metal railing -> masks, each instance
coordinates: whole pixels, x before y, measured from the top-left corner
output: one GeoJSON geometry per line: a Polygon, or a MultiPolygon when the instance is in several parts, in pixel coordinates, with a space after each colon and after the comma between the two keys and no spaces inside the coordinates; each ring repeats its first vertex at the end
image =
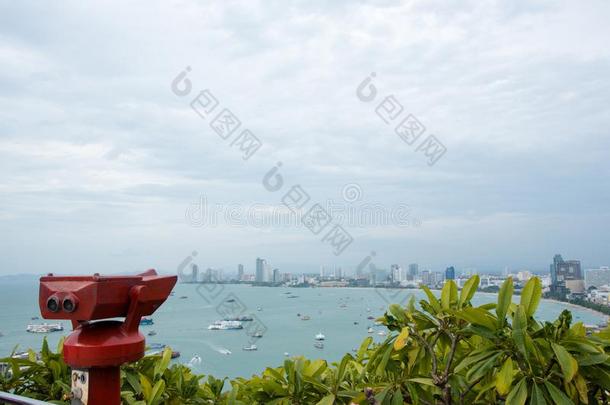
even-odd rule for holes
{"type": "Polygon", "coordinates": [[[47,402],[41,401],[34,399],[16,395],[0,391],[0,404],[9,404],[32,405],[48,405],[51,403],[47,402]]]}

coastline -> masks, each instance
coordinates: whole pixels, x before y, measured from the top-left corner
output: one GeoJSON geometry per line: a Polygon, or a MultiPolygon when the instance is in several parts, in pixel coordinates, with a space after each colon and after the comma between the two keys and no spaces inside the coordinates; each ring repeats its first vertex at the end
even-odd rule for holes
{"type": "Polygon", "coordinates": [[[610,316],[594,309],[579,305],[566,301],[562,301],[551,298],[542,298],[542,300],[547,301],[552,301],[554,302],[563,304],[570,307],[577,308],[580,310],[584,310],[604,318],[607,324],[609,322],[610,318],[610,316]]]}

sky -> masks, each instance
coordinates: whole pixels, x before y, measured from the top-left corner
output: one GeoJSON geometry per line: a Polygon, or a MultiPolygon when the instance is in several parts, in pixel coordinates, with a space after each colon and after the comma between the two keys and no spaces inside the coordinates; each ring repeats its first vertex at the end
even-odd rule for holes
{"type": "Polygon", "coordinates": [[[370,255],[378,268],[414,263],[437,272],[452,264],[458,269],[546,271],[555,252],[567,259],[581,259],[584,268],[610,264],[609,242],[610,60],[610,3],[603,1],[263,1],[10,2],[0,0],[0,274],[129,272],[153,268],[172,273],[190,256],[199,266],[235,271],[238,262],[251,274],[257,256],[286,272],[317,272],[322,265],[354,269],[370,255]],[[411,145],[395,132],[397,124],[410,115],[426,129],[411,145]],[[314,233],[300,221],[316,203],[326,208],[328,224],[314,233]],[[216,132],[212,125],[226,107],[241,123],[234,133],[216,132]],[[294,208],[282,203],[297,184],[308,195],[307,204],[294,208]],[[261,146],[247,158],[238,141],[247,128],[261,146]],[[215,110],[199,115],[190,105],[204,94],[213,96],[215,110]],[[445,151],[433,164],[422,145],[435,138],[445,151]],[[328,234],[339,228],[351,243],[333,247],[328,234]],[[295,214],[296,222],[269,223],[272,213],[295,214]],[[374,220],[357,220],[372,207],[380,215],[374,220]],[[281,188],[273,192],[276,175],[282,178],[281,188]],[[213,221],[210,207],[220,214],[213,221]]]}

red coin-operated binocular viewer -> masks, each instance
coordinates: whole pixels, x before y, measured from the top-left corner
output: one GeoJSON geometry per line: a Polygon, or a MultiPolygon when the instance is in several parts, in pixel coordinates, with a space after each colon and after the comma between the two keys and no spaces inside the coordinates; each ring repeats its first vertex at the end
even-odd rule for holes
{"type": "Polygon", "coordinates": [[[177,276],[158,276],[155,270],[151,269],[141,274],[132,276],[101,276],[97,273],[92,276],[55,276],[51,274],[40,278],[39,303],[42,317],[46,319],[69,319],[72,323],[73,331],[64,342],[63,354],[65,362],[72,368],[72,404],[95,405],[120,405],[120,364],[138,360],[144,356],[145,348],[145,339],[138,329],[141,318],[152,314],[160,307],[170,294],[177,280],[177,276]],[[124,321],[108,320],[108,318],[124,317],[124,321]]]}

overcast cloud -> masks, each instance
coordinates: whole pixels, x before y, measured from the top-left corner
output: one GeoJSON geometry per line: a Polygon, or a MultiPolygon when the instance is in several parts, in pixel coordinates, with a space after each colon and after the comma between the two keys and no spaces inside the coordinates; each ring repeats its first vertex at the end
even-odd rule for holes
{"type": "Polygon", "coordinates": [[[610,4],[606,1],[561,2],[429,1],[277,1],[161,2],[0,2],[0,274],[55,272],[117,272],[155,268],[170,272],[195,249],[200,267],[221,267],[232,272],[240,262],[252,273],[257,255],[284,271],[317,271],[321,263],[352,268],[374,249],[378,267],[414,262],[437,271],[451,265],[489,270],[509,268],[547,269],[554,253],[582,260],[585,267],[609,264],[610,52],[610,4]],[[279,160],[287,187],[300,183],[311,195],[313,202],[342,201],[343,185],[357,183],[363,192],[357,204],[409,205],[413,226],[345,226],[355,240],[339,257],[304,227],[190,226],[184,213],[204,195],[210,204],[279,206],[283,192],[270,193],[261,184],[263,177],[279,160]],[[202,89],[208,89],[264,142],[262,148],[247,162],[190,109],[189,102],[202,89]],[[391,94],[448,148],[436,165],[429,166],[424,155],[402,141],[374,112],[377,103],[391,94]],[[184,99],[172,94],[170,83],[188,65],[194,93],[184,99]],[[356,87],[374,71],[378,100],[366,104],[356,97],[356,87]]]}

